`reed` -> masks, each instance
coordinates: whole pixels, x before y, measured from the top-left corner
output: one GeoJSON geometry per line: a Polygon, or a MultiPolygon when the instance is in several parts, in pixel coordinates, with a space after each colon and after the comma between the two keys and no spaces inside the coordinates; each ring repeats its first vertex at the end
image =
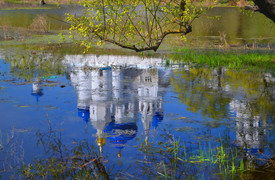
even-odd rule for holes
{"type": "Polygon", "coordinates": [[[233,179],[242,175],[245,171],[247,172],[254,168],[251,166],[244,165],[244,159],[243,155],[237,147],[233,147],[228,144],[226,145],[224,144],[222,139],[220,138],[217,143],[207,144],[203,144],[199,142],[195,145],[193,144],[188,147],[186,146],[186,142],[183,142],[173,137],[164,142],[155,144],[158,146],[154,146],[154,144],[150,144],[150,147],[146,147],[143,143],[139,149],[143,152],[149,155],[147,161],[151,166],[143,169],[155,172],[155,176],[160,176],[160,178],[167,179],[188,179],[191,177],[195,179],[199,179],[205,176],[209,176],[224,179],[233,179]],[[148,170],[149,167],[152,170],[148,170]]]}
{"type": "Polygon", "coordinates": [[[34,31],[39,34],[43,34],[48,32],[49,30],[46,18],[44,16],[40,15],[36,16],[33,20],[31,26],[30,24],[30,28],[33,32],[34,31]]]}

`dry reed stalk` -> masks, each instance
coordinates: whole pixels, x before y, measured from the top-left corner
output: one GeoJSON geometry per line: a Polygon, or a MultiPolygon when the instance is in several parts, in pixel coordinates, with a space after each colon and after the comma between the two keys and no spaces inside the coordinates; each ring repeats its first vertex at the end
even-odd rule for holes
{"type": "Polygon", "coordinates": [[[41,15],[37,15],[39,16],[36,16],[33,20],[32,24],[30,25],[30,29],[36,32],[41,34],[46,33],[47,33],[49,28],[48,27],[47,21],[45,17],[41,15]]]}
{"type": "Polygon", "coordinates": [[[226,33],[224,32],[219,32],[220,36],[220,41],[225,49],[226,47],[227,49],[228,45],[226,38],[226,33]]]}

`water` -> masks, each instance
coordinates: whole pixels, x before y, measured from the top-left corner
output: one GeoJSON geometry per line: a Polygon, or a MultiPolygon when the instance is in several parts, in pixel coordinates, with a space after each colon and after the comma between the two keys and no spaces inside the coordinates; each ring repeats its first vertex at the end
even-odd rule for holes
{"type": "MultiPolygon", "coordinates": [[[[252,13],[248,11],[243,12],[241,9],[235,8],[226,8],[221,7],[217,8],[214,8],[207,12],[207,15],[203,15],[193,23],[192,33],[187,36],[189,40],[188,45],[202,45],[209,46],[222,43],[221,42],[224,37],[227,43],[236,46],[240,46],[246,44],[250,44],[254,43],[254,46],[265,47],[273,47],[275,35],[275,26],[273,22],[260,13],[252,13]]],[[[60,8],[44,9],[30,9],[8,10],[0,10],[0,26],[4,27],[10,27],[25,28],[29,29],[33,21],[36,17],[41,15],[46,18],[49,30],[65,30],[69,28],[69,25],[60,21],[65,19],[64,13],[80,14],[82,8],[76,6],[72,9],[69,5],[64,5],[60,8]]],[[[169,45],[171,40],[175,44],[175,37],[168,35],[166,43],[169,45]]],[[[176,38],[177,41],[181,42],[176,38]]]]}
{"type": "Polygon", "coordinates": [[[238,8],[234,8],[218,7],[220,8],[215,8],[209,11],[206,16],[202,16],[201,18],[197,19],[194,24],[193,31],[193,36],[197,36],[202,39],[215,39],[215,37],[219,38],[224,34],[228,43],[235,44],[235,45],[239,43],[246,42],[254,42],[269,43],[274,44],[275,29],[274,23],[270,20],[260,13],[254,13],[254,14],[249,11],[244,11],[238,8]]]}
{"type": "MultiPolygon", "coordinates": [[[[66,172],[48,175],[48,178],[94,178],[98,176],[124,179],[137,177],[141,179],[162,177],[166,174],[174,178],[184,178],[231,179],[235,176],[245,178],[246,173],[242,171],[242,163],[245,169],[257,169],[247,176],[260,177],[266,170],[269,177],[273,177],[272,171],[263,167],[274,158],[275,82],[274,72],[256,72],[245,70],[235,70],[224,68],[208,68],[174,64],[165,67],[165,59],[153,57],[143,59],[137,56],[111,55],[99,53],[83,55],[76,53],[76,49],[52,48],[57,51],[38,51],[33,49],[7,48],[0,49],[0,177],[5,179],[21,177],[39,179],[48,172],[56,172],[61,167],[65,168],[66,172]],[[179,141],[179,151],[175,150],[179,141]]],[[[209,16],[221,16],[220,20],[208,18],[203,16],[195,22],[189,42],[191,46],[196,41],[220,43],[220,37],[225,36],[229,44],[258,43],[265,47],[268,43],[272,49],[274,42],[274,24],[260,13],[250,16],[243,14],[237,8],[216,8],[208,12],[209,16]]],[[[64,19],[63,13],[71,10],[67,6],[60,9],[44,9],[0,10],[0,26],[29,28],[34,18],[39,15],[44,15],[51,30],[63,30],[69,28],[55,19],[64,19]]]]}
{"type": "Polygon", "coordinates": [[[69,27],[69,26],[54,19],[55,18],[63,20],[65,12],[70,12],[70,9],[66,8],[62,9],[31,9],[11,10],[0,10],[0,16],[1,26],[20,27],[29,28],[34,18],[40,15],[46,17],[48,23],[49,29],[53,30],[60,29],[65,29],[69,27]]]}
{"type": "MultiPolygon", "coordinates": [[[[172,65],[168,67],[164,67],[165,61],[161,58],[143,58],[135,56],[89,54],[85,55],[74,55],[34,51],[28,53],[17,50],[2,49],[0,55],[0,111],[1,115],[0,174],[3,178],[23,176],[17,171],[24,163],[39,164],[35,159],[46,160],[51,157],[76,163],[73,158],[87,158],[79,167],[88,167],[92,166],[95,176],[107,174],[111,179],[116,178],[153,178],[163,173],[163,165],[166,161],[161,153],[162,143],[171,143],[171,138],[179,139],[180,145],[184,144],[187,149],[181,148],[180,152],[194,153],[201,149],[208,149],[210,145],[214,152],[220,145],[219,140],[226,148],[237,150],[239,161],[243,161],[247,166],[251,164],[257,166],[265,164],[259,158],[266,159],[274,157],[275,83],[274,73],[266,72],[254,72],[243,70],[237,71],[224,68],[207,69],[202,67],[198,68],[187,65],[172,65]],[[98,169],[92,160],[99,156],[102,167],[98,169]],[[85,156],[76,156],[83,151],[85,156]]],[[[219,178],[208,165],[202,166],[191,163],[178,167],[177,176],[184,177],[219,178]],[[184,170],[184,174],[178,175],[184,170]]],[[[56,176],[65,178],[74,177],[75,171],[63,176],[56,176]]]]}

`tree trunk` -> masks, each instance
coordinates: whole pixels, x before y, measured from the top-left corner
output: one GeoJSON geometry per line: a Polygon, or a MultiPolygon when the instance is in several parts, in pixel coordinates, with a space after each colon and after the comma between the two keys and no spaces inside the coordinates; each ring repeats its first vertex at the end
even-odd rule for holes
{"type": "Polygon", "coordinates": [[[275,23],[275,0],[253,0],[255,4],[259,7],[259,12],[263,13],[264,15],[270,19],[275,23]]]}

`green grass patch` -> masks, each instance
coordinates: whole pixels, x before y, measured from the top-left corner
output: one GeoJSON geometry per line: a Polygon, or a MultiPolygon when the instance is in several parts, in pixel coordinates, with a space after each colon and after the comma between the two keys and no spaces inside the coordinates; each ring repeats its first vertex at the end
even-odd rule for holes
{"type": "Polygon", "coordinates": [[[64,35],[63,43],[62,41],[61,43],[61,39],[57,33],[55,33],[51,32],[51,33],[41,35],[35,34],[29,37],[25,37],[24,39],[17,39],[5,41],[0,41],[0,47],[3,46],[8,46],[25,45],[42,44],[54,44],[67,43],[71,43],[72,41],[69,37],[69,35],[64,35]]]}
{"type": "Polygon", "coordinates": [[[174,61],[185,62],[186,63],[193,63],[207,65],[211,67],[218,67],[223,66],[231,68],[243,68],[252,69],[263,68],[267,70],[275,70],[275,56],[274,52],[270,51],[236,51],[214,50],[200,50],[184,49],[179,48],[172,50],[172,54],[168,57],[174,61]]]}
{"type": "Polygon", "coordinates": [[[21,0],[4,0],[5,3],[20,3],[20,4],[24,2],[21,0]]]}

